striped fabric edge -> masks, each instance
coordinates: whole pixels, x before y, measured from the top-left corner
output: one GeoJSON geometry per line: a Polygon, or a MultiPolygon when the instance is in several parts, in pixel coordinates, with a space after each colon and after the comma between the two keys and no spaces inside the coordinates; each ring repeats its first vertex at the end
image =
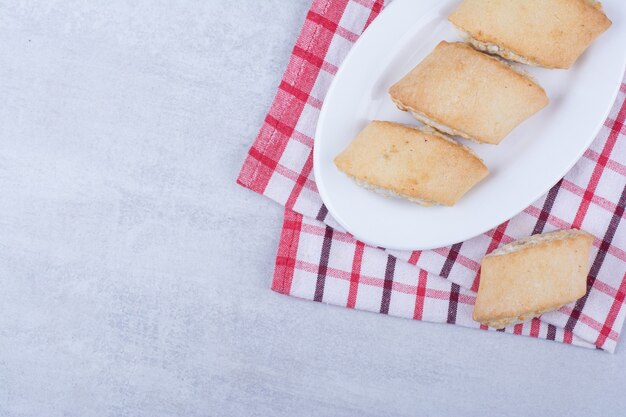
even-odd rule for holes
{"type": "Polygon", "coordinates": [[[421,321],[451,324],[469,328],[493,331],[555,341],[581,347],[598,349],[613,353],[617,342],[608,338],[598,345],[595,338],[590,340],[545,319],[546,315],[526,323],[508,327],[502,330],[494,330],[475,322],[470,318],[476,294],[438,276],[400,260],[378,248],[371,248],[357,241],[349,242],[355,246],[348,251],[345,245],[347,241],[328,226],[289,210],[285,210],[284,219],[272,283],[272,290],[284,295],[337,306],[421,321]],[[367,274],[360,268],[368,265],[385,265],[377,275],[367,274]],[[351,259],[350,267],[338,268],[330,259],[351,259]],[[323,236],[310,228],[317,222],[316,227],[324,230],[323,236]],[[377,294],[373,301],[364,302],[363,298],[370,297],[372,293],[377,294]],[[337,284],[348,289],[345,291],[336,291],[337,284]]]}
{"type": "MultiPolygon", "coordinates": [[[[302,188],[308,183],[312,168],[312,154],[307,160],[301,171],[296,173],[281,166],[280,159],[288,143],[296,133],[296,127],[306,104],[312,100],[311,93],[322,69],[334,76],[338,68],[319,57],[325,57],[336,34],[347,38],[350,43],[354,43],[361,34],[348,31],[339,24],[349,4],[356,3],[369,9],[369,15],[362,30],[368,26],[384,7],[384,0],[314,0],[307,14],[301,31],[297,39],[277,93],[258,135],[248,153],[238,176],[237,183],[262,195],[276,170],[286,171],[286,175],[293,178],[296,184],[289,196],[286,206],[292,208],[302,188]]],[[[312,137],[300,135],[306,144],[312,146],[312,137]]],[[[321,107],[321,103],[317,103],[317,107],[321,107]]]]}

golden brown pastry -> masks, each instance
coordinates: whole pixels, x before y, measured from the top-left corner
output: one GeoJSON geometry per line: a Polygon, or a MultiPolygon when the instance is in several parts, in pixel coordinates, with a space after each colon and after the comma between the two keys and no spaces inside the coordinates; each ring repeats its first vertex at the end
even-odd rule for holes
{"type": "Polygon", "coordinates": [[[442,132],[483,143],[498,144],[517,126],[547,105],[549,100],[544,90],[531,79],[517,72],[500,60],[482,53],[463,43],[450,43],[443,41],[416,67],[389,90],[392,99],[401,110],[409,111],[420,121],[442,132]]]}
{"type": "Polygon", "coordinates": [[[500,328],[528,320],[577,300],[585,295],[590,252],[594,238],[588,233],[578,230],[561,230],[555,232],[537,235],[502,246],[485,257],[482,262],[479,289],[473,315],[474,320],[494,328],[500,328]]]}
{"type": "Polygon", "coordinates": [[[469,42],[480,50],[501,56],[507,59],[526,64],[551,68],[569,68],[589,46],[593,41],[611,26],[611,22],[603,12],[600,3],[592,0],[465,0],[449,17],[450,21],[467,35],[469,42]]]}
{"type": "Polygon", "coordinates": [[[441,204],[450,206],[455,204],[461,197],[488,174],[488,170],[482,161],[470,149],[439,133],[425,131],[409,126],[390,122],[372,121],[334,161],[339,169],[354,179],[361,185],[388,196],[402,197],[423,205],[441,204]]]}

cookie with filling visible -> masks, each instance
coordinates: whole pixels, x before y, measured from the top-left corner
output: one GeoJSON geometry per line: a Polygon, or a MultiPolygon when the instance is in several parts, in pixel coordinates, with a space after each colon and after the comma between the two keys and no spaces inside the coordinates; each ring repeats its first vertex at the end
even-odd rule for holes
{"type": "Polygon", "coordinates": [[[442,41],[423,61],[390,88],[389,92],[392,99],[399,109],[411,112],[415,118],[432,127],[447,134],[463,137],[479,143],[498,144],[516,127],[546,106],[549,101],[545,92],[535,81],[511,68],[507,63],[478,51],[463,42],[451,43],[442,41]]]}
{"type": "Polygon", "coordinates": [[[501,328],[526,321],[579,299],[586,294],[590,253],[594,237],[588,233],[578,230],[561,230],[553,232],[537,235],[505,245],[487,255],[482,261],[479,288],[473,314],[474,320],[493,328],[501,328]]]}
{"type": "Polygon", "coordinates": [[[449,17],[449,21],[462,31],[472,45],[483,51],[501,56],[507,59],[530,65],[552,68],[570,68],[590,45],[598,37],[610,27],[612,23],[602,10],[600,2],[590,0],[464,0],[449,17]]]}
{"type": "Polygon", "coordinates": [[[451,206],[457,203],[470,189],[487,176],[488,170],[484,163],[470,149],[439,133],[392,122],[374,121],[365,127],[343,152],[333,160],[337,168],[352,178],[360,185],[390,197],[401,197],[423,205],[431,205],[435,204],[451,206]]]}

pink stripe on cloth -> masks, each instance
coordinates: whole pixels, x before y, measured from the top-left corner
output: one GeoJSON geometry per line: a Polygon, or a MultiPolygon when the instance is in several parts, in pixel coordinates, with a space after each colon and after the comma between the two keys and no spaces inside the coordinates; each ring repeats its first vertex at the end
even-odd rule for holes
{"type": "Polygon", "coordinates": [[[284,294],[390,315],[481,328],[471,320],[472,299],[478,287],[480,262],[486,253],[511,240],[559,228],[579,227],[595,235],[592,267],[589,275],[587,296],[577,303],[506,332],[614,351],[626,314],[623,304],[626,275],[626,228],[624,224],[626,197],[626,84],[622,85],[614,107],[594,142],[574,168],[544,196],[511,220],[484,234],[454,246],[421,252],[387,251],[358,243],[330,217],[319,196],[312,173],[312,146],[319,112],[331,81],[341,63],[360,34],[390,0],[314,0],[295,45],[275,99],[255,141],[249,151],[237,180],[239,184],[274,200],[287,208],[272,288],[284,294]]]}

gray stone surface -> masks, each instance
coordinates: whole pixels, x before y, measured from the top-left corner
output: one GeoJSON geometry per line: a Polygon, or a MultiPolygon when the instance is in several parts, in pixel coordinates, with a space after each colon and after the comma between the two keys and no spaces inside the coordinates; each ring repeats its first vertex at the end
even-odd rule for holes
{"type": "Polygon", "coordinates": [[[613,355],[541,341],[392,318],[291,299],[270,292],[269,287],[282,211],[277,205],[234,184],[238,169],[272,99],[307,7],[309,0],[151,1],[7,0],[0,3],[0,395],[0,416],[416,416],[625,415],[626,348],[613,355]]]}

